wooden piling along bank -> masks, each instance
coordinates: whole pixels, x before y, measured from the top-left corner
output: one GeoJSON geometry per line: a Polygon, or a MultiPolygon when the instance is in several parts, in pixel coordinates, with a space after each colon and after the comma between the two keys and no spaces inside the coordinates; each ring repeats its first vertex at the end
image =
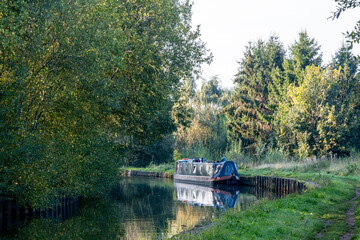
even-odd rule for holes
{"type": "Polygon", "coordinates": [[[47,207],[42,208],[38,209],[34,209],[29,206],[19,206],[14,199],[4,198],[6,197],[0,197],[0,235],[4,234],[20,226],[23,222],[28,221],[34,218],[39,218],[54,219],[57,221],[62,221],[73,216],[79,210],[80,206],[80,202],[79,198],[63,197],[56,199],[55,203],[47,207]]]}
{"type": "Polygon", "coordinates": [[[294,179],[290,179],[274,177],[260,176],[248,177],[240,177],[240,181],[241,185],[250,186],[255,187],[256,195],[266,194],[266,192],[272,192],[278,197],[282,197],[292,193],[300,192],[306,189],[306,186],[304,182],[300,182],[294,179]]]}
{"type": "MultiPolygon", "coordinates": [[[[250,186],[254,187],[255,191],[259,191],[259,193],[253,193],[257,195],[261,193],[268,192],[273,192],[278,197],[285,196],[285,195],[301,191],[305,189],[306,187],[304,182],[300,182],[294,179],[290,179],[274,177],[260,176],[249,177],[247,176],[240,176],[240,184],[246,186],[250,186]]],[[[120,173],[121,176],[128,176],[126,177],[135,176],[154,177],[161,178],[173,178],[173,174],[161,172],[150,172],[134,170],[121,170],[120,173]]]]}

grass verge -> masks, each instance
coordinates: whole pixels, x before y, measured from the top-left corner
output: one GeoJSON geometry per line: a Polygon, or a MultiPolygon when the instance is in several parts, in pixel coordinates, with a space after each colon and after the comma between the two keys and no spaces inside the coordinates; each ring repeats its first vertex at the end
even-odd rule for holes
{"type": "Polygon", "coordinates": [[[124,167],[120,168],[120,172],[122,170],[132,170],[148,172],[161,172],[168,173],[172,175],[175,174],[175,164],[171,163],[163,163],[165,164],[156,165],[152,164],[148,166],[143,168],[137,167],[124,167]]]}
{"type": "MultiPolygon", "coordinates": [[[[289,169],[267,169],[244,170],[239,174],[251,176],[260,175],[296,178],[300,180],[314,182],[322,186],[320,187],[314,187],[310,186],[303,194],[292,194],[283,199],[279,199],[271,201],[266,200],[258,203],[250,207],[244,211],[229,211],[222,217],[216,221],[214,225],[202,231],[194,236],[189,233],[177,235],[173,239],[321,239],[338,239],[349,230],[345,222],[346,212],[349,207],[348,201],[354,196],[354,189],[360,187],[360,177],[356,176],[337,176],[319,171],[313,172],[289,171],[289,169]]],[[[355,239],[359,239],[360,227],[357,221],[355,232],[355,239]]],[[[356,211],[355,217],[359,222],[360,210],[359,206],[356,211]]]]}

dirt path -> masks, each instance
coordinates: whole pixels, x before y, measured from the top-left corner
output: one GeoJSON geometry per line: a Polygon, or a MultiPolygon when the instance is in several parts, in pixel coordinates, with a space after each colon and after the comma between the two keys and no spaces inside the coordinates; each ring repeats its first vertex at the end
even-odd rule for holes
{"type": "Polygon", "coordinates": [[[350,207],[347,212],[346,215],[346,222],[349,227],[351,230],[340,237],[340,240],[349,240],[353,237],[354,233],[354,229],[353,228],[355,225],[355,220],[354,218],[356,206],[356,202],[355,202],[360,196],[360,194],[356,188],[355,190],[356,196],[349,201],[348,203],[350,203],[350,207]]]}
{"type": "MultiPolygon", "coordinates": [[[[351,240],[354,235],[355,218],[354,218],[356,206],[356,201],[360,196],[360,194],[356,188],[355,191],[355,197],[354,197],[346,203],[348,203],[351,205],[350,206],[346,213],[346,218],[345,220],[350,230],[350,231],[346,233],[340,237],[340,240],[351,240]]],[[[314,239],[322,239],[323,237],[323,233],[328,231],[328,227],[332,224],[333,224],[333,221],[325,220],[324,221],[324,229],[316,235],[314,239]]]]}

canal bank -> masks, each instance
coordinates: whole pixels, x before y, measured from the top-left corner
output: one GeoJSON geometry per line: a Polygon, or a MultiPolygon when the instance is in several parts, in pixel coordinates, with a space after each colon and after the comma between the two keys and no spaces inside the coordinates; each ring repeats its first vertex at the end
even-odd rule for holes
{"type": "MultiPolygon", "coordinates": [[[[270,190],[274,192],[282,192],[285,194],[294,193],[298,191],[301,191],[305,189],[307,185],[314,185],[314,183],[297,181],[296,179],[284,178],[275,177],[269,176],[240,176],[240,185],[245,186],[257,187],[260,189],[266,189],[270,190]]],[[[174,174],[167,172],[157,172],[142,170],[131,170],[121,169],[119,173],[121,177],[141,177],[164,178],[174,179],[174,174]]]]}
{"type": "MultiPolygon", "coordinates": [[[[303,191],[308,184],[312,185],[312,183],[309,183],[298,181],[295,179],[283,178],[268,176],[240,176],[240,185],[243,186],[257,187],[260,190],[267,190],[272,191],[278,195],[285,195],[297,192],[303,191]]],[[[157,172],[142,170],[134,170],[120,169],[119,175],[123,177],[141,177],[162,178],[174,179],[174,174],[169,172],[157,172]]]]}
{"type": "Polygon", "coordinates": [[[137,170],[133,170],[121,169],[119,173],[121,177],[122,176],[130,177],[132,176],[149,177],[162,178],[166,178],[173,179],[174,175],[173,173],[167,172],[157,172],[149,171],[137,170]]]}
{"type": "Polygon", "coordinates": [[[250,176],[262,175],[289,178],[295,178],[312,183],[307,185],[307,189],[300,195],[296,194],[289,195],[285,198],[268,201],[267,200],[259,202],[244,211],[229,211],[225,214],[213,224],[201,229],[201,232],[196,229],[185,233],[177,235],[172,239],[340,239],[348,233],[353,231],[355,238],[360,236],[359,219],[360,212],[358,199],[349,202],[355,195],[355,189],[360,187],[360,178],[353,176],[346,177],[317,172],[310,172],[304,173],[292,171],[264,169],[258,170],[247,170],[238,173],[240,174],[250,176]],[[350,207],[353,209],[353,218],[355,223],[351,226],[347,224],[350,207]]]}
{"type": "MultiPolygon", "coordinates": [[[[277,169],[265,168],[263,169],[248,169],[238,172],[242,177],[243,183],[247,181],[247,185],[255,185],[256,182],[261,184],[267,188],[273,188],[273,183],[281,181],[285,182],[292,179],[299,179],[301,183],[305,183],[306,189],[301,195],[297,194],[290,195],[285,198],[269,201],[260,202],[242,211],[230,211],[223,216],[214,223],[206,225],[198,225],[194,229],[172,237],[175,239],[272,239],[276,238],[281,239],[339,239],[343,236],[348,236],[349,231],[356,237],[360,237],[360,228],[359,221],[360,217],[359,200],[350,201],[356,194],[355,188],[360,189],[360,176],[345,176],[341,173],[329,173],[329,171],[314,170],[310,169],[305,171],[301,169],[277,169]],[[348,216],[353,216],[353,225],[348,225],[348,216]],[[348,214],[352,207],[352,213],[348,214]]],[[[131,174],[126,172],[134,177],[140,173],[135,171],[131,174]]],[[[163,176],[162,174],[154,174],[158,177],[163,176]]],[[[147,177],[154,175],[146,173],[147,177]]]]}

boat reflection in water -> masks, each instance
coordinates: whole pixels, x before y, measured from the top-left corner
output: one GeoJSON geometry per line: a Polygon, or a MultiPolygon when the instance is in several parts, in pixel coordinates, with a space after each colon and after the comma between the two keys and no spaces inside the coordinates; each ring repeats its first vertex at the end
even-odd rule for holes
{"type": "Polygon", "coordinates": [[[188,184],[177,182],[173,182],[176,189],[177,200],[185,203],[197,206],[207,206],[214,207],[220,209],[232,208],[236,205],[237,201],[240,191],[240,186],[217,186],[216,188],[203,186],[201,185],[188,184]]]}

